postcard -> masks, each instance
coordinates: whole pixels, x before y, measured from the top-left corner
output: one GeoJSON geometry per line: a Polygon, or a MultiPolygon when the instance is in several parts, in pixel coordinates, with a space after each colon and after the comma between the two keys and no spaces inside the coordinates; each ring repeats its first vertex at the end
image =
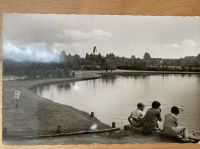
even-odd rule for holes
{"type": "Polygon", "coordinates": [[[89,144],[146,144],[169,143],[198,143],[200,138],[200,49],[200,17],[146,16],[114,15],[86,15],[64,14],[40,14],[7,13],[3,14],[3,74],[2,129],[3,143],[9,145],[28,145],[89,144]]]}

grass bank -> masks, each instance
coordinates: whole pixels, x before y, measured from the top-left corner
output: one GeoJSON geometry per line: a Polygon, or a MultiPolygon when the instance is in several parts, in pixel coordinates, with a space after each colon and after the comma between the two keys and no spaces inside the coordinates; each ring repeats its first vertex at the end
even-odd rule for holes
{"type": "Polygon", "coordinates": [[[108,126],[102,123],[95,118],[91,119],[88,113],[76,109],[70,106],[59,104],[47,99],[45,99],[33,93],[31,89],[37,86],[45,84],[66,81],[75,81],[82,80],[99,78],[100,76],[94,73],[86,74],[79,75],[73,78],[58,79],[49,79],[29,81],[28,80],[24,81],[4,81],[3,84],[3,129],[7,128],[6,129],[6,136],[8,137],[17,138],[21,136],[26,136],[35,135],[33,136],[42,135],[56,133],[58,125],[61,125],[61,132],[73,132],[85,130],[89,129],[91,123],[96,123],[99,129],[108,128],[108,126]],[[13,98],[15,90],[21,90],[21,96],[20,94],[18,109],[15,105],[16,101],[13,98]]]}

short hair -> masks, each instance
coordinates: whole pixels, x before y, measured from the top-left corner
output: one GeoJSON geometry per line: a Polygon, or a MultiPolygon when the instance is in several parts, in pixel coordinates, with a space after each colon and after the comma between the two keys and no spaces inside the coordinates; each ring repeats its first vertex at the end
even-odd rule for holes
{"type": "Polygon", "coordinates": [[[153,101],[152,106],[152,108],[159,108],[161,104],[159,104],[161,103],[157,101],[153,101]]]}
{"type": "Polygon", "coordinates": [[[173,106],[171,109],[171,112],[174,114],[179,114],[179,108],[177,106],[173,106]]]}
{"type": "Polygon", "coordinates": [[[143,103],[139,103],[137,104],[137,108],[141,109],[139,108],[144,108],[145,107],[143,103]]]}

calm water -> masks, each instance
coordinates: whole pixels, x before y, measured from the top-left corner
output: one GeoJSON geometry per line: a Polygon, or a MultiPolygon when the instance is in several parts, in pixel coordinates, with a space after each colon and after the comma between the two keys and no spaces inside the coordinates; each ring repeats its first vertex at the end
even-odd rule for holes
{"type": "MultiPolygon", "coordinates": [[[[36,89],[36,93],[41,96],[52,100],[56,102],[72,106],[78,109],[85,111],[89,113],[94,112],[97,117],[102,121],[107,124],[111,124],[112,120],[116,122],[119,127],[127,123],[127,118],[131,111],[135,110],[138,102],[143,102],[146,106],[145,111],[149,108],[153,100],[157,100],[161,102],[162,114],[163,119],[166,113],[170,112],[170,108],[174,105],[179,106],[183,106],[183,110],[179,116],[180,120],[180,125],[188,127],[192,129],[196,129],[200,130],[200,75],[140,75],[136,76],[104,76],[99,79],[82,81],[72,82],[71,83],[67,82],[60,83],[43,86],[36,89]]],[[[162,121],[160,125],[162,128],[162,121]]]]}

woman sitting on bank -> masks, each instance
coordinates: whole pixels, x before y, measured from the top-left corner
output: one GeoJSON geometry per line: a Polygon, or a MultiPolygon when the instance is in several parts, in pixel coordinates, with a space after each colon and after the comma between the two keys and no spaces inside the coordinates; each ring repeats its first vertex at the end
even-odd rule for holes
{"type": "Polygon", "coordinates": [[[187,129],[183,127],[179,126],[178,125],[178,117],[177,117],[179,113],[179,108],[175,106],[174,105],[171,109],[171,113],[166,115],[165,118],[164,125],[163,129],[165,133],[169,136],[173,137],[177,137],[179,134],[182,138],[183,136],[183,139],[187,139],[187,129]]]}
{"type": "Polygon", "coordinates": [[[161,115],[161,111],[160,106],[161,106],[160,102],[156,101],[153,101],[152,106],[152,108],[148,109],[143,119],[142,120],[142,125],[144,134],[149,134],[155,130],[159,129],[158,128],[158,121],[161,121],[162,120],[161,115]]]}

